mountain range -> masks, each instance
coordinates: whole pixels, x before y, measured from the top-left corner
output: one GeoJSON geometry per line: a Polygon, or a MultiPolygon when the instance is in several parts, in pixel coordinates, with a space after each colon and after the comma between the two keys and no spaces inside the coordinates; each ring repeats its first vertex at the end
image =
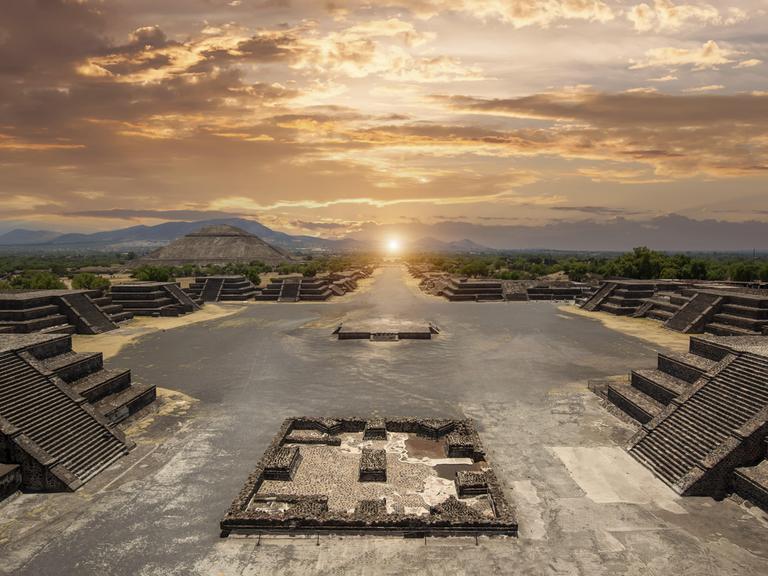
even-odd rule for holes
{"type": "Polygon", "coordinates": [[[460,221],[447,221],[429,224],[419,222],[397,226],[368,224],[343,239],[328,239],[305,235],[293,235],[271,229],[255,220],[240,218],[222,218],[192,221],[172,221],[152,226],[142,225],[95,233],[59,233],[47,230],[14,229],[0,235],[0,247],[6,251],[22,247],[29,250],[74,250],[147,251],[208,225],[225,224],[240,227],[274,245],[292,251],[348,251],[377,249],[385,238],[396,236],[405,239],[417,239],[407,242],[407,249],[419,251],[476,253],[506,250],[625,251],[642,244],[656,250],[679,251],[768,251],[768,222],[757,221],[735,222],[714,219],[696,220],[674,213],[645,220],[632,220],[620,217],[604,220],[559,221],[541,225],[489,225],[460,221]]]}
{"type": "MultiPolygon", "coordinates": [[[[221,218],[194,222],[178,221],[168,222],[153,226],[137,226],[89,234],[79,233],[59,233],[43,230],[15,229],[0,235],[0,247],[23,247],[28,249],[53,250],[80,249],[114,250],[145,250],[159,247],[205,226],[225,224],[238,227],[258,236],[269,243],[288,250],[329,251],[346,251],[370,249],[376,242],[351,239],[327,239],[305,235],[292,235],[273,230],[254,220],[239,218],[221,218]]],[[[410,249],[438,252],[487,252],[493,250],[466,239],[446,242],[431,238],[424,238],[409,245],[410,249]]]]}

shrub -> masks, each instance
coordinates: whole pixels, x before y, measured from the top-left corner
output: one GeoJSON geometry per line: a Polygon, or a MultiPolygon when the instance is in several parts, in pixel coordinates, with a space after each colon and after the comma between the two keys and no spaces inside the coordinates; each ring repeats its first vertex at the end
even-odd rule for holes
{"type": "Polygon", "coordinates": [[[74,276],[72,280],[72,287],[76,289],[107,289],[110,285],[110,281],[103,277],[90,273],[79,273],[74,276]]]}
{"type": "Polygon", "coordinates": [[[36,271],[34,272],[28,272],[18,276],[13,277],[10,282],[11,287],[18,289],[35,289],[39,290],[54,289],[62,289],[66,288],[65,284],[53,273],[45,271],[36,271]]]}
{"type": "Polygon", "coordinates": [[[146,266],[142,266],[136,269],[133,273],[133,277],[138,280],[143,281],[168,282],[174,280],[171,268],[156,266],[146,266]]]}

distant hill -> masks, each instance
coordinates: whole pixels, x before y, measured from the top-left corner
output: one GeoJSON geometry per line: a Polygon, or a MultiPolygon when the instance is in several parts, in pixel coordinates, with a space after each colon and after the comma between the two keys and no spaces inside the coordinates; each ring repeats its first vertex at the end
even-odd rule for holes
{"type": "Polygon", "coordinates": [[[48,242],[61,235],[60,233],[43,230],[15,229],[0,235],[0,245],[15,245],[38,244],[48,242]]]}
{"type": "Polygon", "coordinates": [[[60,249],[71,248],[110,250],[150,249],[165,245],[183,236],[207,226],[222,225],[238,227],[261,238],[270,243],[290,251],[299,250],[348,250],[358,248],[362,243],[352,240],[332,240],[302,235],[291,235],[273,230],[254,220],[235,218],[224,218],[190,222],[168,222],[152,226],[141,225],[109,231],[88,234],[76,233],[63,234],[50,231],[17,229],[0,235],[0,245],[22,245],[26,247],[36,246],[40,248],[60,249]]]}
{"type": "Polygon", "coordinates": [[[467,238],[457,241],[442,241],[432,237],[424,237],[408,245],[408,249],[412,251],[433,252],[462,253],[485,253],[494,252],[497,250],[492,248],[478,244],[467,238]]]}
{"type": "Polygon", "coordinates": [[[16,229],[0,235],[0,249],[7,251],[16,246],[29,250],[70,250],[77,249],[145,252],[165,245],[189,233],[210,225],[229,225],[244,229],[271,244],[289,251],[350,251],[375,249],[383,239],[393,234],[420,239],[409,244],[408,249],[416,251],[479,253],[509,250],[624,251],[643,245],[657,250],[703,252],[764,251],[768,250],[768,222],[758,221],[733,222],[720,220],[695,220],[675,213],[644,220],[631,220],[619,217],[603,221],[589,220],[561,221],[540,225],[486,225],[463,221],[445,221],[431,224],[421,223],[391,225],[368,223],[345,238],[333,240],[304,235],[292,235],[270,229],[257,221],[240,218],[222,218],[197,221],[173,221],[151,226],[137,226],[90,234],[62,234],[51,231],[16,229]]]}

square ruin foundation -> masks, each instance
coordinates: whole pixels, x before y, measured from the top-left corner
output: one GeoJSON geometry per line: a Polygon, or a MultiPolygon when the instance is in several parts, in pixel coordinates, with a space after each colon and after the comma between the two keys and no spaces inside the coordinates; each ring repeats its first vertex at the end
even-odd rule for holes
{"type": "Polygon", "coordinates": [[[512,509],[505,497],[471,420],[327,418],[299,417],[286,420],[221,522],[222,536],[232,533],[273,533],[311,534],[322,532],[415,536],[430,535],[517,535],[517,523],[512,509]]]}

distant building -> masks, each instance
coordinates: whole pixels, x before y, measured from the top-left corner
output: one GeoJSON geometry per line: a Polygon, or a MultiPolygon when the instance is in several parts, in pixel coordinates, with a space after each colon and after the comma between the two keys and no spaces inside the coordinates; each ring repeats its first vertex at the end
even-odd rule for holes
{"type": "Polygon", "coordinates": [[[292,257],[286,252],[269,244],[260,238],[240,228],[228,225],[216,225],[206,227],[185,236],[135,261],[135,265],[154,265],[177,266],[188,264],[201,265],[225,265],[231,263],[247,263],[258,261],[273,265],[291,261],[292,257]]]}

